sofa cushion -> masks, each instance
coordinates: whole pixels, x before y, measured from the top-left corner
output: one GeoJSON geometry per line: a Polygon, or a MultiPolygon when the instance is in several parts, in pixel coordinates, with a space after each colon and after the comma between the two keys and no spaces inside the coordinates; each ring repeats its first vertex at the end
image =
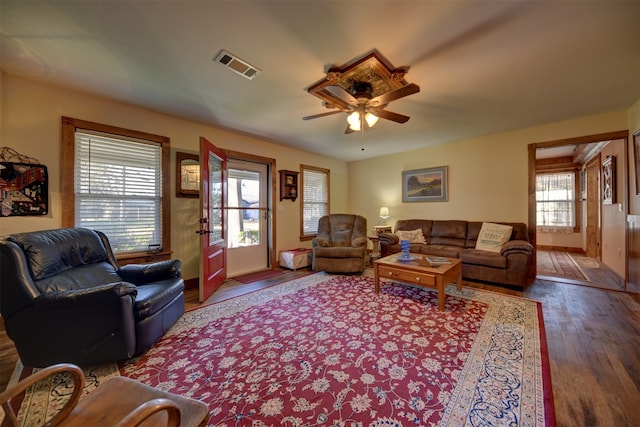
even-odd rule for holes
{"type": "MultiPolygon", "coordinates": [[[[467,235],[466,248],[475,248],[476,246],[478,236],[482,227],[483,221],[469,221],[467,225],[467,235]]],[[[527,242],[529,241],[529,238],[526,224],[522,223],[514,222],[498,222],[498,224],[506,225],[514,227],[513,229],[510,240],[521,240],[527,242]]]]}
{"type": "Polygon", "coordinates": [[[421,245],[420,252],[421,253],[428,255],[445,256],[443,257],[457,258],[462,248],[457,246],[437,245],[421,245]]]}
{"type": "Polygon", "coordinates": [[[431,231],[431,236],[428,243],[431,245],[441,245],[461,247],[464,248],[467,234],[467,221],[455,220],[443,220],[445,221],[434,220],[431,231]]]}
{"type": "Polygon", "coordinates": [[[317,247],[313,248],[313,257],[336,258],[363,258],[366,251],[366,247],[361,247],[317,247]]]}
{"type": "Polygon", "coordinates": [[[416,229],[408,231],[409,230],[400,230],[396,231],[396,235],[398,236],[400,240],[408,240],[412,243],[426,243],[426,241],[421,228],[416,229]]]}
{"type": "Polygon", "coordinates": [[[499,252],[504,244],[509,241],[513,230],[513,226],[491,223],[483,223],[476,244],[476,249],[494,252],[499,252]]]}
{"type": "Polygon", "coordinates": [[[501,255],[497,253],[483,250],[473,249],[465,249],[458,254],[463,263],[468,264],[478,265],[496,268],[505,269],[507,268],[507,257],[501,255]]]}
{"type": "Polygon", "coordinates": [[[122,281],[115,268],[107,262],[99,262],[88,265],[82,265],[75,268],[66,270],[58,274],[39,280],[34,280],[34,283],[40,292],[44,293],[58,291],[66,291],[88,289],[98,286],[122,281]]]}
{"type": "Polygon", "coordinates": [[[467,232],[465,248],[475,248],[476,246],[478,236],[482,227],[483,222],[474,221],[470,221],[467,225],[467,232]]]}
{"type": "Polygon", "coordinates": [[[427,243],[429,243],[429,240],[431,233],[433,221],[432,220],[412,219],[405,220],[398,220],[395,225],[395,231],[402,230],[414,230],[420,228],[427,243]]]}
{"type": "Polygon", "coordinates": [[[98,235],[91,230],[82,228],[68,228],[70,229],[50,230],[16,234],[8,237],[8,240],[18,244],[22,249],[27,259],[34,280],[40,280],[79,266],[107,261],[106,251],[98,235]]]}

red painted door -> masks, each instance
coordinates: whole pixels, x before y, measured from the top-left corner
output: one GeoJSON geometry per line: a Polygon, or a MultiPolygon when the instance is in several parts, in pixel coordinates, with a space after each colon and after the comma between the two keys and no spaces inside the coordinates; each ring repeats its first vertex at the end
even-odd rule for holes
{"type": "Polygon", "coordinates": [[[201,253],[199,291],[199,301],[203,302],[221,285],[226,278],[227,261],[226,256],[227,239],[226,234],[226,213],[225,204],[227,196],[227,170],[225,153],[201,136],[200,141],[200,202],[201,214],[199,235],[201,235],[201,253]]]}

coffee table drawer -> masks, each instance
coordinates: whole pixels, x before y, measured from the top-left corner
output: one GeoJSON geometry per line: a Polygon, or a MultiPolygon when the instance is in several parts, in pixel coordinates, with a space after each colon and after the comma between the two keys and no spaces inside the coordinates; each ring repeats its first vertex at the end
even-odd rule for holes
{"type": "Polygon", "coordinates": [[[404,270],[399,270],[391,267],[380,265],[378,267],[379,277],[397,280],[415,284],[435,287],[436,283],[436,279],[435,275],[425,273],[415,272],[404,270]]]}

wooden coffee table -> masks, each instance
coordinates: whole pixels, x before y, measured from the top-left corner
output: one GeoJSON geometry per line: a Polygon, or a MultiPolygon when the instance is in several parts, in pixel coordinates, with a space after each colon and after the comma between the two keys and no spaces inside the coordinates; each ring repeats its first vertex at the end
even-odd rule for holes
{"type": "Polygon", "coordinates": [[[401,253],[397,253],[374,261],[375,285],[375,292],[380,293],[380,278],[386,278],[429,288],[436,288],[438,295],[438,307],[440,311],[444,311],[445,305],[445,286],[455,281],[458,291],[462,289],[462,263],[460,259],[452,258],[447,258],[448,264],[433,264],[426,260],[424,254],[411,254],[413,259],[410,261],[399,261],[401,253]]]}

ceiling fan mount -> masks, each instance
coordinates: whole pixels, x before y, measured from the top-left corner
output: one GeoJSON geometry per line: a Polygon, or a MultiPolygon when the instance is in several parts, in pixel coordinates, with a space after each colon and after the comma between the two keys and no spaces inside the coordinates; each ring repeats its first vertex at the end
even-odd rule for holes
{"type": "MultiPolygon", "coordinates": [[[[357,128],[363,130],[374,124],[367,125],[364,121],[365,114],[372,115],[399,123],[404,123],[409,120],[408,116],[385,110],[386,106],[393,101],[420,91],[419,86],[413,83],[409,83],[404,79],[409,67],[395,68],[375,50],[368,54],[343,66],[333,66],[328,69],[326,76],[306,89],[309,93],[321,99],[325,107],[334,111],[303,117],[304,121],[335,114],[346,113],[351,115],[355,112],[359,113],[362,126],[357,128]]],[[[352,133],[355,129],[350,124],[344,133],[352,133]]]]}
{"type": "Polygon", "coordinates": [[[351,86],[351,87],[348,91],[355,99],[360,100],[370,100],[373,96],[373,88],[370,82],[363,81],[354,81],[351,86]]]}

